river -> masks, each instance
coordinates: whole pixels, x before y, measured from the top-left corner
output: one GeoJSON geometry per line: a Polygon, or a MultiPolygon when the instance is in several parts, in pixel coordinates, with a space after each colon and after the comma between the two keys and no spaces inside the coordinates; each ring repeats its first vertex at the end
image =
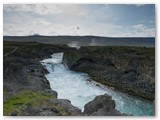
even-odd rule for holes
{"type": "Polygon", "coordinates": [[[76,106],[82,110],[83,112],[84,108],[84,105],[95,98],[96,96],[101,95],[106,93],[107,94],[111,96],[112,96],[113,101],[114,99],[116,104],[116,109],[120,111],[122,113],[124,113],[136,116],[149,116],[153,114],[153,106],[151,102],[137,97],[131,96],[127,94],[121,92],[115,91],[107,87],[102,86],[98,85],[97,87],[97,83],[89,81],[90,77],[85,73],[81,73],[72,71],[68,69],[65,65],[62,64],[63,53],[56,53],[52,55],[52,58],[44,59],[46,60],[41,61],[42,63],[49,72],[45,77],[49,80],[51,88],[52,89],[58,92],[58,98],[67,99],[71,100],[72,105],[76,106]]]}

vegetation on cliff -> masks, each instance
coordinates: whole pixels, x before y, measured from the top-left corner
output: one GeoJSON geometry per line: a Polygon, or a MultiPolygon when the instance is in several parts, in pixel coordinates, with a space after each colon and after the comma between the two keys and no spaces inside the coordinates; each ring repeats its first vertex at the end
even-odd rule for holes
{"type": "Polygon", "coordinates": [[[3,64],[4,65],[3,70],[4,71],[3,76],[4,74],[3,83],[3,115],[6,116],[11,116],[9,115],[18,116],[16,115],[25,116],[27,115],[32,116],[55,116],[74,115],[80,115],[81,113],[80,109],[77,108],[71,105],[71,103],[67,100],[63,100],[57,99],[57,92],[52,90],[51,91],[50,85],[48,81],[44,76],[47,72],[47,70],[43,67],[39,61],[48,57],[55,52],[59,52],[64,50],[66,48],[62,45],[56,45],[58,46],[37,43],[37,42],[30,42],[25,43],[17,42],[9,42],[5,41],[4,44],[4,49],[3,53],[4,57],[3,64]],[[62,106],[62,104],[58,105],[59,101],[66,104],[62,106]],[[53,100],[55,101],[57,102],[53,102],[53,100]],[[68,107],[65,106],[67,105],[68,107]]]}
{"type": "Polygon", "coordinates": [[[49,58],[51,54],[59,52],[64,52],[64,57],[63,62],[72,70],[88,73],[92,78],[94,80],[108,86],[113,87],[116,89],[133,95],[142,97],[146,99],[153,100],[155,99],[155,48],[139,47],[130,47],[106,46],[82,47],[78,50],[64,45],[55,45],[43,44],[35,42],[14,42],[4,41],[3,60],[3,86],[4,112],[3,110],[5,116],[12,115],[53,115],[82,115],[81,110],[71,105],[70,101],[67,100],[57,99],[57,92],[52,90],[51,89],[48,81],[44,76],[48,71],[41,65],[39,61],[46,58],[49,58]]]}

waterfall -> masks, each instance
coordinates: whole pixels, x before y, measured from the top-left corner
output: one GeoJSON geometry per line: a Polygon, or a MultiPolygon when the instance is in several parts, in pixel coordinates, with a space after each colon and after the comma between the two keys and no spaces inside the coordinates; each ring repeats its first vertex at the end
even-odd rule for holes
{"type": "Polygon", "coordinates": [[[56,90],[58,93],[58,98],[67,99],[69,99],[73,105],[78,107],[79,108],[83,111],[84,109],[84,105],[95,98],[96,96],[105,94],[105,93],[111,96],[112,96],[113,101],[114,99],[116,104],[116,109],[120,111],[122,113],[124,113],[137,116],[148,116],[153,114],[153,106],[151,102],[135,97],[129,95],[121,92],[115,91],[107,87],[97,86],[96,84],[98,83],[88,81],[89,77],[88,74],[84,73],[75,72],[70,70],[62,64],[63,53],[56,53],[50,56],[52,56],[53,57],[41,61],[42,63],[46,68],[49,72],[50,73],[44,76],[49,80],[51,87],[51,89],[56,90]]]}

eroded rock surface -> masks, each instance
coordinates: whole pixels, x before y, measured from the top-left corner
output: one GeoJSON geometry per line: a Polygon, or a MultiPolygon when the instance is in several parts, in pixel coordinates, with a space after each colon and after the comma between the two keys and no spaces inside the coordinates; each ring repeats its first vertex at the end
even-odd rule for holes
{"type": "Polygon", "coordinates": [[[126,115],[121,113],[115,109],[115,102],[116,101],[112,100],[111,96],[109,96],[106,94],[98,96],[94,99],[94,100],[88,103],[84,106],[84,110],[83,114],[85,115],[92,116],[119,116],[126,115]]]}
{"type": "Polygon", "coordinates": [[[153,48],[139,47],[116,47],[102,46],[100,47],[82,47],[78,50],[70,51],[66,51],[64,54],[64,60],[67,65],[70,69],[75,71],[88,73],[92,78],[94,80],[110,87],[114,87],[116,89],[129,94],[142,97],[149,100],[154,100],[155,98],[155,49],[153,48]]]}
{"type": "MultiPolygon", "coordinates": [[[[38,62],[43,59],[49,58],[51,54],[59,52],[64,52],[64,63],[71,69],[77,71],[86,72],[96,81],[122,91],[138,96],[153,100],[155,97],[155,75],[154,48],[136,48],[102,47],[82,47],[78,50],[61,45],[52,45],[42,44],[34,42],[32,43],[8,42],[4,42],[4,53],[3,68],[3,83],[4,115],[6,116],[11,115],[15,116],[20,115],[27,116],[25,115],[34,116],[57,116],[82,115],[81,110],[76,107],[72,106],[68,100],[62,100],[57,98],[57,92],[52,90],[51,89],[48,81],[44,76],[48,71],[38,62]],[[16,47],[16,51],[12,52],[15,49],[16,47]]],[[[94,98],[96,99],[89,103],[85,107],[84,115],[124,115],[115,110],[115,103],[109,96],[105,95],[94,98]]]]}
{"type": "Polygon", "coordinates": [[[61,52],[66,50],[70,50],[71,48],[59,45],[58,46],[42,44],[34,42],[28,43],[22,42],[4,42],[4,50],[3,71],[3,77],[4,75],[3,82],[3,99],[4,101],[3,106],[3,110],[4,116],[61,116],[78,115],[82,115],[81,110],[76,107],[72,106],[71,103],[66,100],[61,100],[57,98],[58,93],[56,91],[52,90],[51,90],[49,82],[45,77],[44,75],[47,74],[47,70],[43,67],[39,61],[40,61],[51,56],[50,55],[56,52],[61,52]],[[12,52],[15,49],[16,47],[16,51],[12,52]]]}

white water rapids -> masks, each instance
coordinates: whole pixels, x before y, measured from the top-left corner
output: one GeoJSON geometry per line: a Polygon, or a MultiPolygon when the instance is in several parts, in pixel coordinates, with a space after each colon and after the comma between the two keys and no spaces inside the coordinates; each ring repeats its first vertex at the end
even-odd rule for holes
{"type": "Polygon", "coordinates": [[[89,76],[87,75],[88,74],[71,71],[61,63],[63,57],[63,53],[56,53],[52,55],[52,58],[46,59],[40,62],[42,62],[42,63],[50,73],[46,75],[46,77],[49,81],[52,89],[58,92],[58,98],[67,99],[71,100],[72,105],[76,106],[82,110],[83,112],[84,108],[84,105],[95,98],[96,96],[101,95],[106,93],[107,94],[111,96],[112,96],[113,101],[114,99],[116,103],[116,109],[120,111],[122,113],[124,113],[137,116],[148,116],[153,114],[153,107],[151,102],[143,100],[142,99],[127,95],[127,94],[119,92],[112,90],[109,88],[100,86],[96,86],[95,82],[88,82],[89,76]]]}

